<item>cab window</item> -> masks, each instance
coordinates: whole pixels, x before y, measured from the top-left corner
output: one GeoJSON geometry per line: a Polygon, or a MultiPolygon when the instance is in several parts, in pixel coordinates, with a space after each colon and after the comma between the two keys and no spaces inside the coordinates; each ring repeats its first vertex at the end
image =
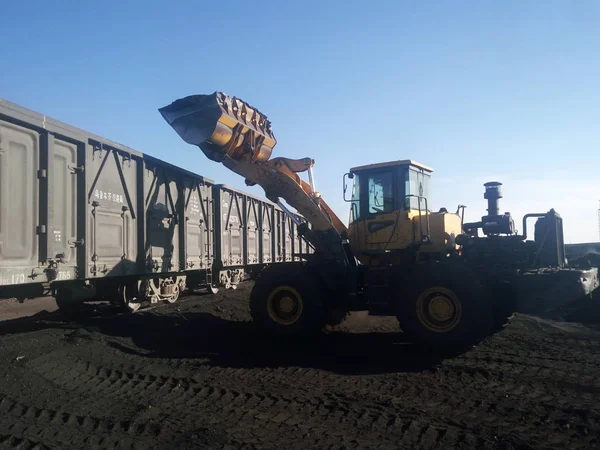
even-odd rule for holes
{"type": "Polygon", "coordinates": [[[383,171],[381,172],[373,173],[368,175],[367,183],[368,189],[368,214],[371,215],[388,213],[393,212],[394,208],[393,197],[393,184],[391,171],[383,171]]]}
{"type": "Polygon", "coordinates": [[[418,170],[412,168],[406,172],[405,185],[406,193],[411,195],[414,197],[407,198],[405,201],[405,208],[410,209],[419,210],[419,204],[421,209],[424,210],[426,204],[424,199],[429,199],[430,181],[430,175],[418,170]],[[419,203],[419,199],[414,196],[422,197],[419,203]]]}

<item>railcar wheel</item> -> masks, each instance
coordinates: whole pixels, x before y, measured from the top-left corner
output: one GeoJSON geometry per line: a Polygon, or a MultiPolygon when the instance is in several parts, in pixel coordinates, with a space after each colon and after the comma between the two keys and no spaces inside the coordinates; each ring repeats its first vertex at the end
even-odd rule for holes
{"type": "Polygon", "coordinates": [[[131,282],[130,283],[126,283],[119,286],[119,294],[120,306],[127,312],[134,312],[140,309],[141,304],[138,300],[139,294],[138,290],[137,283],[131,282]]]}
{"type": "Polygon", "coordinates": [[[177,302],[181,295],[182,289],[182,287],[180,283],[174,283],[173,288],[173,292],[171,296],[167,298],[168,303],[173,303],[177,302]]]}

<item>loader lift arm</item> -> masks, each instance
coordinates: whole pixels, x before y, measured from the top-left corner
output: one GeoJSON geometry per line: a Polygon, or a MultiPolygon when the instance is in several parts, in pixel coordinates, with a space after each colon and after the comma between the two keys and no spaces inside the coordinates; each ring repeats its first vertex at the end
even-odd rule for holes
{"type": "Polygon", "coordinates": [[[296,217],[281,203],[280,198],[294,208],[312,225],[312,229],[300,224],[299,229],[319,254],[327,259],[333,259],[345,266],[357,264],[346,238],[347,228],[315,190],[312,172],[314,160],[306,158],[296,160],[281,157],[269,159],[276,142],[268,118],[245,102],[235,97],[230,97],[220,91],[209,95],[193,95],[175,101],[159,110],[163,117],[185,142],[199,147],[209,159],[221,163],[229,169],[245,178],[247,185],[261,185],[268,199],[277,204],[297,222],[296,217]],[[310,184],[303,181],[298,173],[309,171],[310,184]]]}

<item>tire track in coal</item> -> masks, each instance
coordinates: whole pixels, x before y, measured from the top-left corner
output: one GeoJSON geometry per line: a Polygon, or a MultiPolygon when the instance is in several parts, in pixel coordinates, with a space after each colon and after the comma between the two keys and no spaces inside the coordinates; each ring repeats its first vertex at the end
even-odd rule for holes
{"type": "MultiPolygon", "coordinates": [[[[82,360],[76,362],[79,380],[72,385],[93,381],[103,383],[101,389],[108,389],[108,397],[116,396],[126,398],[160,389],[164,391],[185,389],[186,383],[221,385],[229,382],[261,385],[268,390],[274,384],[291,387],[304,385],[307,389],[325,387],[366,398],[371,402],[399,401],[405,406],[416,407],[425,403],[430,408],[456,415],[471,411],[470,417],[480,421],[479,413],[490,412],[490,424],[499,419],[508,423],[521,425],[529,436],[529,429],[543,426],[524,416],[523,412],[515,407],[515,402],[526,403],[529,408],[542,409],[541,420],[559,426],[566,424],[564,417],[572,414],[583,422],[591,420],[593,428],[597,426],[598,419],[595,410],[590,414],[571,404],[575,396],[582,397],[589,410],[597,384],[597,379],[582,379],[565,370],[533,364],[523,367],[522,363],[511,357],[505,358],[497,352],[483,353],[476,351],[466,356],[447,361],[440,367],[438,375],[429,373],[401,374],[394,381],[388,376],[345,377],[341,375],[310,368],[232,368],[213,366],[199,366],[196,362],[180,361],[176,366],[177,373],[187,368],[197,372],[192,378],[185,375],[177,377],[145,375],[159,366],[164,373],[165,362],[136,356],[131,367],[116,369],[99,368],[82,360]],[[476,392],[493,390],[511,396],[493,400],[476,398],[476,392]],[[560,384],[538,385],[540,380],[558,381],[560,384]],[[389,397],[374,395],[375,392],[393,392],[389,397]],[[419,387],[422,382],[433,386],[425,388],[419,387]],[[582,388],[594,391],[581,394],[582,388]],[[453,391],[457,387],[468,392],[453,391]],[[444,383],[436,389],[435,383],[444,383]],[[482,362],[488,367],[481,369],[482,362]]],[[[579,422],[570,432],[576,440],[583,439],[576,427],[586,427],[579,422]]],[[[60,385],[68,384],[69,376],[58,381],[60,385]]],[[[587,376],[587,368],[579,370],[587,376]]]]}
{"type": "MultiPolygon", "coordinates": [[[[199,370],[204,371],[208,370],[206,365],[207,359],[160,358],[161,364],[151,363],[155,371],[170,376],[180,371],[185,373],[181,374],[185,377],[190,370],[199,370]]],[[[136,372],[138,366],[145,367],[148,363],[150,359],[144,356],[133,354],[125,354],[114,348],[106,341],[102,341],[102,348],[92,350],[95,351],[100,350],[100,354],[98,359],[101,363],[106,360],[106,350],[116,357],[113,359],[121,361],[124,367],[123,370],[130,370],[125,367],[129,365],[133,362],[139,362],[139,364],[133,364],[130,371],[136,372]]],[[[470,353],[465,357],[460,358],[459,365],[463,360],[466,365],[474,366],[469,360],[474,358],[479,361],[483,360],[484,355],[488,355],[491,359],[483,361],[494,364],[494,359],[497,352],[489,351],[479,348],[474,352],[470,353]]],[[[524,343],[530,345],[542,339],[561,344],[564,341],[566,333],[559,330],[553,330],[556,337],[552,334],[550,335],[546,332],[541,336],[533,336],[533,339],[524,343]]],[[[520,362],[519,360],[523,359],[523,364],[527,364],[530,368],[531,374],[535,374],[537,377],[544,376],[543,372],[536,369],[532,371],[531,367],[537,367],[542,364],[532,364],[522,357],[517,358],[517,355],[510,355],[508,359],[514,359],[513,363],[520,362]]],[[[251,379],[253,370],[255,369],[243,367],[241,368],[223,368],[224,370],[237,371],[240,379],[251,379]]],[[[562,370],[552,367],[552,378],[559,377],[574,377],[572,368],[562,370]]],[[[536,362],[545,359],[535,355],[535,353],[541,354],[548,353],[547,345],[542,345],[539,352],[527,352],[528,356],[532,353],[531,359],[536,358],[536,362]]],[[[590,355],[590,358],[586,358],[587,361],[585,370],[591,368],[600,367],[599,363],[593,361],[598,359],[590,355]]],[[[515,370],[505,370],[505,367],[499,367],[497,371],[502,372],[505,378],[507,373],[516,373],[515,370]]],[[[501,336],[501,340],[509,342],[513,340],[506,336],[501,336]]],[[[551,352],[554,354],[565,351],[564,346],[556,352],[551,352]]],[[[573,360],[570,356],[566,361],[570,364],[573,360]]],[[[579,354],[579,359],[585,357],[585,355],[579,354]]],[[[528,374],[521,371],[519,375],[528,374]]],[[[278,368],[278,370],[284,370],[287,368],[278,368]]],[[[561,361],[560,357],[555,360],[561,361]]],[[[589,339],[583,339],[587,342],[589,339]]],[[[578,360],[578,366],[581,366],[578,360]]],[[[507,360],[504,362],[511,362],[507,360]]]]}
{"type": "MultiPolygon", "coordinates": [[[[104,397],[126,391],[132,396],[139,392],[157,391],[164,388],[175,390],[182,385],[186,390],[192,382],[197,385],[218,380],[228,380],[237,382],[250,380],[264,384],[282,383],[289,386],[305,385],[311,382],[315,386],[339,387],[342,392],[365,394],[369,392],[392,392],[399,397],[414,396],[420,400],[432,392],[443,397],[447,395],[446,389],[441,391],[430,388],[415,391],[412,387],[426,381],[433,386],[440,383],[459,386],[467,382],[471,389],[478,386],[489,391],[493,389],[504,396],[518,397],[521,401],[526,400],[532,403],[538,403],[548,397],[549,401],[556,403],[557,380],[556,373],[547,373],[555,381],[550,389],[538,386],[540,368],[536,368],[528,373],[528,369],[512,363],[503,363],[501,370],[491,371],[487,369],[480,369],[475,361],[464,365],[445,364],[440,370],[443,380],[439,375],[422,373],[388,381],[380,381],[367,378],[350,378],[344,379],[321,371],[297,368],[283,371],[254,369],[234,369],[230,371],[221,368],[207,367],[210,376],[178,377],[157,376],[143,373],[151,367],[145,367],[143,372],[128,372],[118,369],[99,368],[81,360],[69,365],[70,369],[65,377],[59,376],[52,381],[78,390],[77,385],[92,383],[91,392],[97,392],[104,397]],[[408,389],[397,391],[403,386],[409,386],[408,389]]],[[[591,406],[595,405],[595,394],[599,392],[597,380],[593,379],[591,387],[578,383],[569,383],[562,386],[562,399],[558,401],[560,407],[569,406],[569,400],[575,396],[580,399],[589,400],[591,406]]],[[[543,406],[550,409],[558,406],[548,403],[543,406]]],[[[563,377],[563,381],[571,381],[571,377],[563,377]]]]}
{"type": "Polygon", "coordinates": [[[442,384],[435,385],[435,380],[421,380],[426,387],[422,387],[418,382],[401,387],[392,383],[362,383],[362,389],[356,391],[351,386],[347,392],[383,404],[396,404],[423,410],[435,415],[460,418],[460,422],[455,422],[456,426],[463,426],[467,423],[481,425],[490,429],[499,428],[499,423],[503,423],[504,431],[497,430],[499,435],[512,435],[514,429],[519,429],[519,436],[526,437],[531,440],[544,439],[540,432],[541,428],[570,426],[564,429],[562,443],[566,443],[570,440],[587,443],[589,431],[600,427],[600,414],[596,408],[598,403],[592,398],[584,405],[570,404],[566,401],[556,405],[555,397],[550,397],[544,392],[536,392],[535,383],[512,395],[499,394],[494,397],[485,383],[472,382],[476,378],[451,376],[442,384]],[[532,417],[533,409],[537,413],[532,417]],[[383,393],[378,396],[375,392],[383,393]]]}
{"type": "Polygon", "coordinates": [[[65,444],[75,445],[77,443],[81,445],[105,446],[113,449],[116,445],[120,448],[147,448],[160,433],[160,426],[156,424],[125,421],[116,422],[91,416],[71,414],[63,410],[40,408],[27,405],[0,394],[0,413],[2,417],[1,430],[11,430],[18,427],[23,435],[36,436],[43,440],[48,439],[65,444]],[[130,439],[129,445],[122,446],[123,441],[130,439]],[[83,437],[87,435],[93,437],[104,435],[97,439],[83,437]],[[73,434],[73,429],[82,434],[73,434]],[[143,435],[150,436],[145,441],[143,435]],[[73,436],[78,437],[73,443],[73,436]],[[110,442],[103,443],[106,439],[110,442]]]}
{"type": "MultiPolygon", "coordinates": [[[[274,423],[286,437],[293,433],[300,439],[307,431],[327,435],[331,429],[340,423],[350,423],[354,429],[359,429],[366,440],[372,436],[373,441],[392,438],[394,442],[409,442],[413,445],[420,445],[423,438],[431,439],[431,426],[436,430],[435,443],[452,446],[455,442],[445,442],[452,437],[468,441],[475,439],[469,431],[429,418],[428,423],[421,423],[417,418],[423,415],[421,411],[404,411],[397,407],[393,413],[389,413],[389,406],[371,403],[355,408],[356,401],[352,398],[319,392],[299,390],[285,395],[281,393],[265,393],[262,384],[259,389],[237,390],[211,385],[192,379],[161,377],[105,369],[82,363],[76,367],[69,365],[71,374],[85,368],[85,375],[75,374],[71,379],[85,382],[71,382],[79,390],[86,390],[93,404],[93,399],[111,397],[111,401],[123,401],[142,394],[168,405],[172,411],[188,411],[193,422],[194,411],[211,412],[215,424],[229,424],[233,436],[248,431],[241,423],[274,423]]],[[[58,377],[54,381],[62,385],[71,381],[58,377]]],[[[485,438],[477,444],[492,445],[485,438]]]]}
{"type": "MultiPolygon", "coordinates": [[[[244,407],[244,402],[258,394],[245,393],[242,398],[240,392],[223,389],[218,389],[219,395],[214,397],[210,409],[221,409],[221,414],[214,420],[221,422],[221,417],[227,417],[239,426],[229,431],[234,437],[239,436],[247,444],[252,444],[248,439],[247,428],[238,425],[248,423],[258,425],[261,432],[264,428],[293,439],[303,439],[306,445],[306,435],[326,436],[331,435],[338,425],[344,424],[358,431],[361,438],[355,447],[370,447],[383,442],[391,442],[404,445],[413,444],[424,448],[429,447],[423,437],[434,435],[436,444],[448,446],[455,445],[458,440],[470,441],[478,444],[475,448],[482,448],[489,441],[427,419],[421,420],[413,414],[409,415],[392,414],[381,409],[368,406],[353,407],[351,403],[340,402],[332,398],[312,393],[311,397],[301,398],[294,396],[286,397],[268,394],[249,408],[244,407]]],[[[331,445],[348,445],[346,437],[342,434],[329,439],[319,438],[311,447],[326,448],[331,445]]],[[[265,435],[255,435],[258,443],[263,441],[265,435]]]]}
{"type": "MultiPolygon", "coordinates": [[[[539,361],[539,365],[548,364],[557,364],[564,367],[571,369],[575,364],[586,370],[591,370],[600,371],[600,361],[598,357],[600,354],[591,353],[589,354],[580,352],[576,354],[561,355],[556,352],[549,351],[544,357],[542,352],[538,351],[527,350],[512,352],[504,350],[500,351],[494,351],[481,350],[460,360],[469,360],[473,359],[480,360],[485,360],[485,358],[499,358],[521,364],[531,364],[532,361],[539,361]]],[[[549,366],[555,368],[555,366],[549,366]]]]}
{"type": "MultiPolygon", "coordinates": [[[[161,359],[161,363],[152,365],[161,373],[167,372],[169,376],[178,371],[200,370],[207,371],[207,360],[179,359],[161,359]],[[168,367],[172,370],[164,370],[168,367]]],[[[525,356],[513,355],[507,355],[506,360],[497,362],[517,364],[524,364],[537,367],[543,364],[531,364],[531,359],[541,362],[545,359],[540,354],[552,354],[557,362],[564,361],[560,358],[560,354],[565,352],[564,345],[556,351],[548,352],[548,346],[542,346],[538,352],[527,351],[525,356]]],[[[600,357],[600,352],[595,355],[580,352],[575,359],[571,356],[567,356],[564,360],[567,365],[576,363],[578,367],[585,366],[581,371],[600,369],[600,357]]],[[[494,364],[494,359],[502,358],[501,353],[480,348],[454,360],[460,364],[473,365],[469,360],[476,359],[494,364]],[[484,361],[486,357],[490,359],[484,361]]],[[[138,365],[144,367],[149,363],[149,358],[133,354],[124,355],[113,348],[106,346],[101,351],[110,350],[113,354],[121,356],[116,358],[122,360],[124,366],[134,363],[131,370],[136,371],[138,365]]],[[[547,367],[552,370],[552,378],[574,378],[573,367],[565,368],[547,367]]],[[[224,370],[237,371],[240,378],[252,378],[251,372],[256,369],[246,367],[234,368],[223,367],[224,370]]],[[[506,367],[498,367],[498,371],[505,374],[517,373],[517,370],[506,367]]],[[[543,371],[533,371],[539,377],[544,375],[543,371]]],[[[564,337],[562,335],[553,341],[560,343],[564,337]]],[[[519,368],[519,376],[524,375],[523,371],[519,368]]],[[[284,370],[289,369],[284,367],[276,370],[284,370]]],[[[268,370],[263,367],[257,370],[268,370]]],[[[528,340],[527,345],[533,343],[528,340]]],[[[101,362],[107,358],[100,358],[101,362]]],[[[220,366],[214,365],[215,369],[220,366]]],[[[339,376],[337,373],[332,375],[339,376]]],[[[309,368],[306,370],[315,370],[309,368]]]]}
{"type": "MultiPolygon", "coordinates": [[[[426,385],[435,386],[440,381],[438,377],[421,374],[411,376],[412,380],[401,384],[402,389],[393,396],[381,396],[373,394],[399,389],[398,382],[383,382],[372,380],[363,381],[359,377],[357,385],[353,390],[346,382],[339,384],[339,378],[334,378],[337,386],[341,392],[384,403],[399,399],[403,407],[421,408],[425,403],[437,414],[444,411],[451,416],[459,411],[474,423],[483,422],[492,427],[496,427],[497,417],[506,417],[508,421],[519,425],[523,432],[533,430],[532,436],[536,435],[540,422],[529,418],[525,409],[515,407],[515,400],[521,403],[524,399],[528,405],[534,405],[538,410],[543,409],[545,421],[561,426],[565,424],[564,416],[579,419],[579,428],[598,424],[600,420],[597,411],[571,405],[567,398],[568,392],[564,394],[565,401],[560,401],[558,405],[555,397],[557,386],[551,388],[554,396],[550,396],[547,390],[538,388],[536,380],[523,386],[500,380],[496,381],[498,375],[483,371],[473,371],[468,368],[459,367],[459,371],[443,369],[442,375],[447,378],[444,386],[461,386],[468,385],[476,394],[478,384],[481,390],[488,390],[491,382],[502,395],[494,400],[486,399],[456,391],[449,395],[447,387],[435,388],[429,387],[423,388],[419,386],[422,381],[427,381],[426,385]],[[493,417],[481,419],[481,411],[493,413],[493,417]],[[510,395],[503,394],[509,391],[510,395]]],[[[296,373],[317,375],[314,379],[313,387],[333,387],[318,379],[323,373],[301,369],[296,373]]],[[[301,376],[291,380],[287,373],[284,384],[290,386],[306,384],[306,376],[301,376]]],[[[266,381],[265,389],[275,381],[283,382],[283,377],[273,376],[271,380],[264,380],[264,377],[257,377],[261,382],[266,381]]],[[[589,396],[587,406],[596,407],[595,398],[589,396]]],[[[573,432],[564,432],[576,439],[580,430],[574,428],[573,432]]],[[[579,385],[570,386],[570,395],[581,389],[579,385]]],[[[225,382],[226,378],[222,375],[218,378],[225,382]]],[[[231,377],[228,381],[236,381],[236,377],[231,377]]],[[[511,369],[516,366],[508,365],[511,369]]],[[[516,376],[521,379],[521,375],[516,376]]]]}
{"type": "Polygon", "coordinates": [[[581,341],[573,340],[569,345],[564,341],[560,339],[552,340],[539,340],[533,339],[522,342],[516,342],[512,340],[504,340],[500,343],[496,343],[494,351],[487,348],[482,348],[480,352],[491,353],[502,353],[521,358],[543,358],[542,354],[550,359],[567,362],[597,366],[599,362],[597,358],[600,353],[600,346],[586,344],[586,340],[581,341]],[[566,349],[574,349],[575,347],[579,350],[575,353],[570,352],[566,349]]]}
{"type": "MultiPolygon", "coordinates": [[[[312,407],[317,409],[328,402],[333,402],[333,410],[348,411],[357,397],[367,401],[368,408],[378,415],[388,415],[391,408],[397,414],[409,414],[413,417],[419,416],[425,409],[432,417],[455,416],[460,412],[462,422],[443,422],[459,428],[469,429],[465,422],[479,423],[491,428],[497,428],[497,415],[506,416],[509,422],[520,426],[523,432],[539,427],[539,423],[528,422],[524,414],[515,408],[513,399],[501,397],[497,401],[483,400],[456,392],[449,393],[448,387],[432,388],[420,388],[418,382],[401,384],[386,382],[368,382],[359,380],[352,386],[345,382],[338,387],[342,393],[326,397],[327,401],[314,396],[317,382],[293,393],[304,398],[303,404],[312,403],[312,407]],[[481,417],[481,410],[494,413],[494,417],[481,417]],[[394,395],[380,394],[387,391],[394,395]]],[[[76,378],[87,380],[84,385],[77,388],[86,390],[92,397],[118,399],[122,401],[143,395],[150,396],[168,404],[172,410],[191,410],[199,408],[211,408],[222,403],[226,410],[229,403],[235,400],[237,411],[246,410],[256,403],[261,407],[271,407],[282,400],[275,394],[252,394],[242,397],[242,392],[220,387],[220,385],[240,381],[233,377],[220,377],[220,381],[207,385],[206,381],[193,378],[179,378],[149,375],[98,368],[86,362],[68,366],[86,371],[84,376],[76,374],[76,378]]],[[[548,410],[548,416],[563,416],[565,410],[550,404],[542,406],[548,410]]],[[[272,388],[274,380],[258,379],[255,385],[259,385],[261,390],[272,388]]],[[[288,375],[283,387],[306,384],[306,378],[290,380],[288,375]]],[[[290,403],[298,400],[293,397],[283,401],[290,403]]],[[[336,386],[324,384],[322,388],[331,389],[336,386]]],[[[453,379],[449,385],[465,381],[453,379]]],[[[586,418],[598,421],[597,415],[586,418]]],[[[225,415],[230,415],[236,411],[227,411],[225,415]]],[[[64,379],[61,384],[70,382],[64,379]]]]}
{"type": "MultiPolygon", "coordinates": [[[[520,387],[522,392],[524,387],[531,388],[534,384],[537,389],[545,389],[547,393],[556,396],[557,383],[562,387],[567,398],[572,397],[577,397],[592,401],[600,394],[600,368],[591,367],[583,368],[579,366],[577,371],[574,367],[569,370],[555,367],[545,364],[535,364],[530,361],[521,361],[491,354],[484,356],[474,356],[457,361],[444,363],[441,368],[458,373],[481,374],[490,383],[494,383],[499,387],[511,385],[520,387]],[[550,386],[543,386],[542,381],[548,381],[550,386]]],[[[554,400],[560,402],[564,397],[564,395],[554,400]]]]}
{"type": "Polygon", "coordinates": [[[0,449],[8,449],[12,450],[16,449],[31,450],[51,450],[51,447],[47,446],[46,444],[29,439],[19,435],[7,434],[0,432],[0,449]]]}
{"type": "MultiPolygon", "coordinates": [[[[544,378],[556,381],[575,383],[575,389],[583,388],[594,394],[600,386],[594,365],[587,366],[576,371],[571,368],[558,368],[519,360],[511,356],[505,358],[500,354],[494,352],[476,353],[470,356],[444,362],[440,367],[445,367],[458,372],[466,372],[473,373],[477,372],[482,364],[486,366],[482,373],[497,375],[498,379],[504,388],[521,385],[523,378],[539,380],[544,378]]],[[[318,369],[291,367],[265,368],[264,367],[250,368],[221,367],[217,365],[201,364],[196,362],[180,361],[178,365],[165,364],[162,360],[158,365],[153,359],[138,357],[129,358],[120,370],[124,372],[139,373],[139,369],[143,368],[141,372],[169,373],[168,377],[175,373],[181,373],[185,379],[190,371],[196,372],[196,378],[216,378],[227,376],[243,381],[253,381],[258,378],[267,378],[296,377],[301,374],[303,378],[314,378],[322,382],[328,381],[337,382],[345,375],[318,369]]],[[[537,358],[540,362],[545,359],[537,358]]],[[[488,375],[486,382],[490,382],[488,375]]]]}

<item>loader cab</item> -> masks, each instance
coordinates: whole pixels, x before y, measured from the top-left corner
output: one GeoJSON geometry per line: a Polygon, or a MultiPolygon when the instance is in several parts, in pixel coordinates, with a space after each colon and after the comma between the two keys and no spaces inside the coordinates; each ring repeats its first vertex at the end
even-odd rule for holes
{"type": "Polygon", "coordinates": [[[401,210],[420,210],[424,212],[428,211],[428,201],[430,194],[430,182],[433,169],[429,167],[411,160],[402,160],[390,162],[374,164],[352,168],[346,176],[353,181],[352,193],[349,198],[346,187],[348,183],[344,182],[345,198],[350,204],[350,224],[355,222],[389,214],[401,210]]]}
{"type": "Polygon", "coordinates": [[[351,196],[345,187],[344,199],[351,203],[348,236],[351,249],[361,263],[366,265],[397,264],[424,259],[438,259],[445,256],[456,248],[455,237],[462,233],[462,220],[458,213],[449,213],[444,207],[436,212],[431,212],[430,195],[430,188],[432,168],[411,160],[403,160],[353,168],[346,176],[354,181],[351,196]]]}
{"type": "MultiPolygon", "coordinates": [[[[411,255],[423,248],[421,244],[428,243],[427,248],[431,249],[432,225],[428,199],[430,195],[431,168],[411,160],[403,160],[357,167],[353,169],[345,176],[353,181],[352,194],[348,193],[346,178],[344,184],[344,199],[350,203],[350,214],[348,236],[351,249],[362,264],[381,264],[390,257],[397,258],[406,258],[406,252],[399,254],[407,249],[411,255]]],[[[439,223],[435,235],[444,236],[444,223],[439,223]]],[[[445,238],[441,237],[436,240],[446,244],[445,238]]]]}

